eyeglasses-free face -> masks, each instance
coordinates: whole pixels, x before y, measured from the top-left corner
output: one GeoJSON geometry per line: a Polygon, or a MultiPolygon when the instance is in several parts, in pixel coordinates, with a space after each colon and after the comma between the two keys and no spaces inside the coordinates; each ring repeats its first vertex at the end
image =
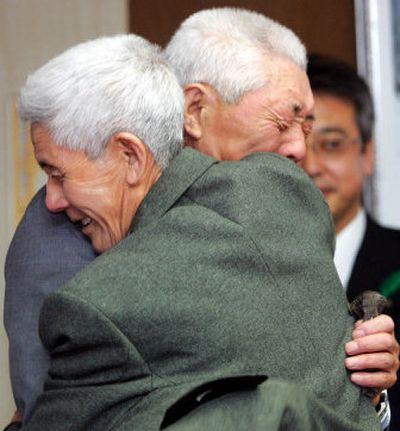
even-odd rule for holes
{"type": "Polygon", "coordinates": [[[352,104],[346,100],[332,95],[315,93],[314,98],[315,103],[314,112],[315,119],[313,129],[307,140],[307,152],[305,158],[300,162],[300,166],[309,174],[324,195],[332,212],[337,232],[344,228],[355,216],[362,204],[362,189],[365,178],[371,175],[373,167],[373,151],[372,142],[368,142],[363,145],[360,138],[360,133],[356,121],[354,108],[352,104]]]}

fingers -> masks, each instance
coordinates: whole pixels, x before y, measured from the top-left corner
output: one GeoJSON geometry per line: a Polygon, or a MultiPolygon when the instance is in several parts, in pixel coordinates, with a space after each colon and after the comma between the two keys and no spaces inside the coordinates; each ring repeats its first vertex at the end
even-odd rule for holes
{"type": "Polygon", "coordinates": [[[397,377],[396,373],[399,367],[399,345],[394,336],[394,322],[388,315],[381,315],[373,319],[366,321],[359,320],[355,323],[352,335],[352,340],[345,344],[345,351],[348,356],[345,360],[346,367],[351,372],[350,377],[351,381],[359,386],[386,389],[392,386],[396,383],[397,377]]]}
{"type": "Polygon", "coordinates": [[[396,376],[391,373],[386,373],[382,371],[373,373],[369,372],[363,372],[355,372],[351,373],[350,378],[353,383],[360,386],[365,387],[369,387],[376,388],[380,390],[387,389],[391,387],[395,384],[396,380],[396,376]]]}
{"type": "Polygon", "coordinates": [[[381,352],[379,353],[373,353],[354,356],[346,358],[345,361],[346,366],[350,371],[361,370],[378,370],[374,372],[370,371],[371,374],[377,374],[379,370],[388,373],[393,373],[394,375],[398,364],[398,361],[395,356],[389,353],[381,352]]]}
{"type": "Polygon", "coordinates": [[[354,325],[354,329],[356,329],[360,327],[363,323],[363,321],[361,320],[357,320],[354,325]]]}
{"type": "Polygon", "coordinates": [[[399,346],[394,336],[387,333],[377,333],[379,334],[367,335],[355,338],[350,342],[346,343],[345,348],[345,352],[349,355],[356,355],[364,353],[375,352],[389,352],[398,356],[399,346]]]}
{"type": "Polygon", "coordinates": [[[382,314],[373,319],[366,321],[362,321],[360,320],[355,323],[353,333],[353,339],[362,337],[366,335],[370,335],[379,333],[383,333],[394,334],[394,323],[391,317],[387,315],[382,314]]]}

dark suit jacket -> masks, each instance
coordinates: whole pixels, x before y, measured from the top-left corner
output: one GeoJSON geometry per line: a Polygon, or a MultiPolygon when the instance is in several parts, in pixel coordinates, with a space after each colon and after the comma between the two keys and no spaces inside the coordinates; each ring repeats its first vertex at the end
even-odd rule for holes
{"type": "MultiPolygon", "coordinates": [[[[356,296],[364,290],[379,290],[392,301],[392,305],[388,312],[393,318],[395,322],[397,340],[400,340],[400,231],[383,227],[377,224],[368,216],[366,231],[361,247],[357,255],[355,263],[348,283],[347,292],[349,300],[353,300],[356,296]]],[[[394,387],[389,390],[389,397],[392,408],[392,414],[391,429],[396,430],[400,430],[400,382],[398,381],[394,387]]]]}
{"type": "Polygon", "coordinates": [[[38,324],[40,310],[44,300],[50,292],[61,286],[95,257],[91,244],[78,227],[71,223],[64,213],[51,214],[44,205],[45,188],[41,188],[28,207],[15,233],[7,254],[5,266],[5,282],[4,322],[9,341],[9,353],[10,373],[13,393],[17,408],[25,422],[30,417],[38,397],[43,391],[43,386],[49,364],[49,357],[39,338],[38,324]]]}
{"type": "Polygon", "coordinates": [[[33,417],[23,430],[157,430],[171,407],[182,398],[213,381],[240,376],[266,375],[299,383],[330,411],[329,423],[353,423],[336,429],[379,430],[380,426],[371,404],[349,380],[344,365],[344,344],[350,337],[353,321],[348,314],[346,298],[332,261],[334,231],[328,208],[321,195],[307,175],[292,162],[274,154],[256,154],[237,162],[218,162],[187,148],[177,157],[148,194],[133,222],[133,233],[108,252],[103,254],[45,301],[40,320],[41,339],[51,353],[50,375],[33,417]]]}

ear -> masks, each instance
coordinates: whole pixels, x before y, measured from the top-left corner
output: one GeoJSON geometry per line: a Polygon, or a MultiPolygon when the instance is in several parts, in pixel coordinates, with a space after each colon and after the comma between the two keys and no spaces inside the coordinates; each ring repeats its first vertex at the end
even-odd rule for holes
{"type": "Polygon", "coordinates": [[[366,177],[367,177],[371,176],[374,168],[375,155],[374,148],[374,142],[372,139],[368,140],[365,146],[363,153],[363,172],[366,177]]]}
{"type": "Polygon", "coordinates": [[[138,183],[144,174],[148,161],[148,159],[152,154],[146,144],[145,144],[134,134],[126,132],[119,132],[112,136],[110,144],[118,154],[118,158],[123,160],[126,171],[126,179],[129,185],[134,185],[138,183]]]}
{"type": "Polygon", "coordinates": [[[184,89],[185,102],[184,125],[184,130],[189,139],[197,141],[201,139],[205,125],[206,115],[214,106],[218,102],[219,98],[217,93],[210,85],[199,83],[191,83],[186,85],[184,89]]]}

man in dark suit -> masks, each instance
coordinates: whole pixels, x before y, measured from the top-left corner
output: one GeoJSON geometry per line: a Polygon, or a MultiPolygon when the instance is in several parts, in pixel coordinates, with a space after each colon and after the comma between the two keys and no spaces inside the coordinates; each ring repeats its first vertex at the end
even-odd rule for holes
{"type": "MultiPolygon", "coordinates": [[[[298,149],[298,145],[293,145],[293,150],[294,151],[290,150],[290,140],[285,146],[281,148],[279,145],[279,149],[282,149],[282,154],[288,157],[293,158],[297,160],[299,157],[298,149]]],[[[271,149],[264,149],[264,151],[273,151],[272,147],[271,149]]],[[[54,207],[51,209],[56,210],[61,210],[59,209],[63,207],[54,208],[54,207]]],[[[51,202],[49,203],[48,201],[48,206],[52,206],[51,202]]],[[[251,131],[249,129],[249,138],[250,136],[251,131]]],[[[266,139],[266,143],[270,142],[266,139]]],[[[247,148],[247,152],[249,152],[249,148],[247,148]]],[[[300,116],[304,115],[302,112],[300,116]]],[[[303,143],[303,148],[304,146],[304,141],[303,143]]],[[[270,137],[273,138],[273,136],[270,137]]],[[[259,149],[262,150],[262,148],[259,149]]],[[[299,150],[302,151],[304,150],[299,150]]]]}
{"type": "MultiPolygon", "coordinates": [[[[393,317],[398,332],[400,325],[400,231],[380,226],[369,216],[363,206],[363,186],[366,179],[372,174],[374,157],[373,146],[374,113],[372,100],[367,84],[349,65],[335,59],[314,55],[309,58],[308,73],[315,100],[315,124],[309,139],[308,152],[301,164],[323,193],[330,207],[334,220],[337,236],[335,256],[335,264],[350,301],[364,290],[377,290],[389,298],[392,304],[388,312],[393,317]]],[[[389,392],[389,398],[393,406],[400,406],[400,385],[396,384],[389,392]]],[[[392,421],[393,429],[400,429],[400,410],[394,407],[392,421]]]]}

